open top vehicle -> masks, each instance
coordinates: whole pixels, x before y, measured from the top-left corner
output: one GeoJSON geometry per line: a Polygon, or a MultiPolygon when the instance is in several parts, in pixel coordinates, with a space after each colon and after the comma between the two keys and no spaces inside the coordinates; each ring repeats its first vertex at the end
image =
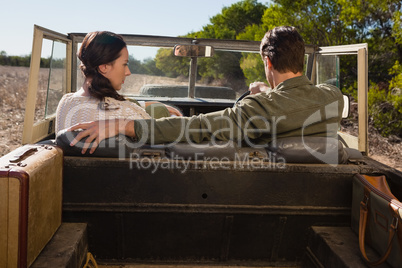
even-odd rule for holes
{"type": "MultiPolygon", "coordinates": [[[[198,146],[187,144],[133,146],[129,138],[119,136],[106,141],[91,155],[80,155],[80,149],[55,141],[55,112],[59,101],[64,94],[78,90],[83,85],[76,54],[85,33],[60,34],[35,25],[23,137],[23,146],[0,159],[0,169],[11,176],[22,168],[32,167],[39,178],[50,176],[57,191],[46,189],[47,182],[30,182],[25,195],[15,204],[0,196],[1,223],[8,227],[0,230],[6,241],[0,241],[0,267],[83,267],[89,251],[99,264],[129,264],[135,267],[153,267],[162,265],[268,267],[273,266],[306,267],[366,267],[360,256],[358,237],[351,229],[352,215],[353,180],[358,174],[374,176],[384,175],[393,193],[398,199],[402,200],[402,173],[368,157],[368,126],[367,103],[368,77],[368,53],[367,44],[326,47],[306,46],[306,76],[315,84],[332,83],[340,87],[340,65],[345,57],[355,62],[358,97],[358,136],[339,132],[339,141],[335,144],[324,143],[319,139],[301,140],[297,138],[278,141],[276,145],[262,148],[242,147],[229,142],[215,144],[205,143],[198,146]],[[34,156],[44,150],[51,151],[61,159],[50,163],[34,156]],[[41,55],[46,55],[45,47],[51,48],[51,68],[44,70],[40,67],[41,55]],[[47,76],[47,83],[39,83],[41,76],[47,76]],[[47,210],[48,214],[42,217],[38,211],[47,210]],[[17,230],[6,231],[17,225],[17,230]],[[41,201],[31,201],[31,197],[41,201]]],[[[134,74],[127,79],[122,92],[126,98],[141,101],[155,100],[178,107],[188,116],[232,107],[245,89],[232,87],[237,84],[246,85],[236,81],[228,81],[227,86],[206,86],[201,83],[197,70],[198,62],[212,60],[218,54],[220,60],[245,57],[248,53],[258,55],[260,42],[254,41],[201,39],[123,34],[130,53],[135,56],[145,50],[169,51],[171,57],[179,56],[189,67],[188,78],[171,78],[134,74]]],[[[377,258],[377,252],[369,251],[370,258],[377,258]]],[[[350,114],[345,109],[345,119],[350,114]]],[[[349,107],[347,97],[344,106],[349,107]]],[[[0,185],[6,190],[5,182],[0,185]]]]}

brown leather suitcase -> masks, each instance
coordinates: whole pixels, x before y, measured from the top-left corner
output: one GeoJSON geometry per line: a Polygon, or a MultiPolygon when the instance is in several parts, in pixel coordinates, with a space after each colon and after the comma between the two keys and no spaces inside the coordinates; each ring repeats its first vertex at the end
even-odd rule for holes
{"type": "Polygon", "coordinates": [[[60,148],[48,145],[36,145],[23,146],[0,158],[0,267],[29,267],[60,226],[62,214],[62,182],[63,154],[60,148]]]}

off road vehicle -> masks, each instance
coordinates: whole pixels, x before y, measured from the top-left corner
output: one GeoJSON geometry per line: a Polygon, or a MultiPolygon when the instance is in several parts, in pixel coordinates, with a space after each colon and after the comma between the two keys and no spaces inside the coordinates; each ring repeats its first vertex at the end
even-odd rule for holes
{"type": "MultiPolygon", "coordinates": [[[[10,176],[24,168],[34,167],[35,177],[49,177],[41,182],[30,181],[28,193],[14,208],[2,199],[2,221],[10,227],[19,226],[14,237],[1,228],[1,237],[8,237],[8,245],[18,238],[17,246],[10,247],[2,242],[0,257],[3,267],[81,267],[93,257],[99,265],[131,265],[135,267],[160,267],[171,265],[190,267],[240,266],[245,267],[366,267],[359,250],[358,236],[351,228],[353,187],[352,182],[356,174],[384,175],[394,195],[402,200],[402,173],[369,157],[367,100],[368,80],[368,45],[364,44],[326,47],[306,46],[305,74],[314,84],[332,83],[341,88],[340,66],[345,58],[354,63],[358,96],[357,136],[339,131],[339,143],[329,145],[318,140],[304,142],[299,139],[279,141],[274,147],[254,148],[241,147],[234,143],[204,143],[199,147],[187,144],[132,146],[129,138],[120,136],[107,140],[91,155],[81,155],[80,150],[57,141],[55,134],[55,112],[59,101],[64,94],[78,90],[83,82],[76,54],[86,33],[61,34],[35,25],[22,146],[0,159],[0,168],[10,176]],[[51,151],[62,160],[45,161],[39,154],[43,151],[51,151]],[[51,62],[49,70],[41,68],[41,58],[50,56],[51,62]],[[38,82],[44,73],[48,79],[45,87],[40,88],[38,82]],[[335,156],[335,161],[326,161],[324,156],[331,153],[335,156]],[[38,247],[34,245],[45,233],[47,237],[38,247]],[[49,181],[61,181],[48,190],[49,181]],[[38,217],[37,213],[46,210],[48,214],[38,217]],[[18,214],[28,210],[27,215],[18,214]],[[49,203],[56,204],[47,209],[49,203]],[[31,198],[41,200],[35,203],[31,198]]],[[[247,88],[237,80],[213,86],[200,78],[197,66],[219,55],[221,59],[240,58],[250,54],[259,54],[259,41],[198,39],[161,36],[122,34],[127,43],[130,54],[136,56],[144,52],[164,50],[188,63],[188,77],[169,78],[135,73],[128,77],[121,93],[128,99],[140,101],[156,101],[176,106],[187,116],[219,110],[232,106],[247,88]]],[[[345,107],[349,107],[349,101],[345,96],[345,107]]],[[[350,116],[346,108],[345,119],[350,116]]]]}

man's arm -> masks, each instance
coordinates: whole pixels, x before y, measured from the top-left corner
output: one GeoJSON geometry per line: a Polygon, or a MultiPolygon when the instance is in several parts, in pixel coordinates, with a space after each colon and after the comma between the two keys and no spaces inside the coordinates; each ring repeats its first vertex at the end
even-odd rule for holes
{"type": "Polygon", "coordinates": [[[85,139],[85,143],[82,149],[83,154],[90,148],[90,153],[93,153],[101,141],[107,138],[122,134],[135,138],[140,142],[154,144],[181,142],[195,143],[199,143],[205,140],[209,140],[213,139],[224,140],[238,139],[242,135],[242,131],[237,121],[238,115],[234,114],[232,109],[229,108],[225,110],[191,117],[177,117],[156,119],[132,120],[115,119],[81,123],[71,127],[66,131],[82,130],[73,140],[70,144],[72,146],[76,145],[80,140],[85,139]]]}
{"type": "Polygon", "coordinates": [[[192,143],[199,143],[203,141],[214,139],[224,140],[235,139],[234,133],[239,131],[233,131],[237,126],[236,121],[231,118],[235,115],[229,116],[228,113],[233,113],[231,109],[229,108],[225,110],[190,117],[179,117],[155,119],[135,120],[134,126],[138,141],[142,143],[154,144],[183,142],[192,143]]]}
{"type": "Polygon", "coordinates": [[[239,104],[232,108],[227,108],[223,110],[199,115],[191,117],[184,117],[136,120],[134,126],[138,141],[142,143],[156,144],[181,142],[194,143],[199,143],[203,141],[215,140],[219,140],[223,141],[232,140],[238,141],[246,138],[256,139],[270,131],[269,128],[271,118],[268,118],[266,108],[255,96],[245,97],[239,104]]]}
{"type": "Polygon", "coordinates": [[[113,119],[109,120],[103,120],[77,124],[67,129],[67,131],[72,131],[82,129],[82,131],[74,138],[70,144],[72,147],[82,139],[86,137],[84,145],[82,151],[83,154],[89,149],[91,154],[93,153],[101,141],[107,138],[115,136],[121,134],[135,138],[136,136],[134,128],[134,121],[125,119],[113,119]],[[92,141],[94,141],[90,149],[90,145],[92,141]]]}
{"type": "Polygon", "coordinates": [[[145,107],[147,107],[152,104],[161,104],[165,106],[171,115],[176,116],[183,116],[183,114],[176,108],[172,106],[164,104],[160,102],[154,101],[146,101],[145,103],[145,107]]]}
{"type": "Polygon", "coordinates": [[[271,123],[264,105],[258,101],[253,95],[245,98],[242,103],[232,108],[191,117],[173,117],[157,119],[126,120],[120,119],[99,121],[86,123],[78,124],[68,129],[68,131],[83,129],[69,145],[74,146],[78,141],[87,137],[82,151],[84,154],[91,145],[90,153],[93,153],[101,141],[107,138],[122,134],[135,138],[141,143],[155,144],[181,142],[194,143],[199,143],[206,140],[219,140],[224,141],[231,140],[256,139],[263,135],[267,135],[271,131],[270,127],[271,123]],[[93,141],[92,145],[89,144],[93,141]]]}
{"type": "Polygon", "coordinates": [[[270,90],[271,89],[270,86],[265,83],[261,82],[254,82],[249,85],[249,92],[250,90],[251,94],[255,94],[263,92],[266,92],[270,90]]]}

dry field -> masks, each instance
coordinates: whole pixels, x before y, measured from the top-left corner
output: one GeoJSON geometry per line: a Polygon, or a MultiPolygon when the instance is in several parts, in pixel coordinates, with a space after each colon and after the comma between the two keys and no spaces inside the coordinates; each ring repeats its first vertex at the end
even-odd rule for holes
{"type": "Polygon", "coordinates": [[[28,68],[18,67],[0,66],[0,108],[1,112],[0,123],[0,156],[5,154],[21,145],[21,142],[24,118],[26,93],[28,82],[28,68]]]}
{"type": "MultiPolygon", "coordinates": [[[[1,113],[0,122],[0,157],[13,150],[21,145],[25,108],[25,103],[28,80],[28,76],[29,68],[23,67],[0,66],[0,109],[1,113]]],[[[402,144],[401,140],[396,138],[386,139],[380,136],[374,128],[370,127],[369,139],[370,153],[371,157],[379,161],[402,171],[402,144]]],[[[168,79],[165,81],[155,80],[155,78],[150,76],[145,76],[133,75],[128,78],[134,81],[138,81],[139,84],[147,83],[152,84],[162,83],[169,84],[187,84],[186,79],[182,80],[168,79]]],[[[38,97],[37,102],[37,106],[43,107],[45,100],[45,91],[47,84],[47,79],[48,75],[47,70],[41,70],[40,76],[38,97]]],[[[351,133],[356,132],[355,125],[344,125],[344,130],[351,133]]],[[[36,116],[43,116],[39,111],[36,116]]],[[[139,90],[136,87],[133,91],[139,90]]]]}
{"type": "MultiPolygon", "coordinates": [[[[25,106],[29,74],[29,68],[25,67],[0,66],[0,110],[1,114],[0,121],[0,157],[13,150],[21,145],[25,110],[25,106]]],[[[188,85],[188,78],[179,78],[175,79],[169,78],[163,78],[151,76],[133,74],[126,79],[126,85],[130,85],[129,89],[122,90],[122,93],[137,93],[143,84],[156,84],[161,83],[165,84],[188,85]]],[[[44,108],[46,101],[46,92],[49,74],[49,69],[41,69],[39,77],[38,94],[36,104],[37,108],[35,112],[35,120],[39,118],[44,118],[44,108]]],[[[61,76],[53,75],[50,84],[56,85],[60,84],[62,80],[61,76]]],[[[57,103],[52,103],[47,107],[51,106],[54,111],[57,107],[57,103]]],[[[52,91],[51,94],[59,94],[59,92],[52,91]]],[[[56,72],[59,70],[54,70],[51,72],[56,72]]]]}

